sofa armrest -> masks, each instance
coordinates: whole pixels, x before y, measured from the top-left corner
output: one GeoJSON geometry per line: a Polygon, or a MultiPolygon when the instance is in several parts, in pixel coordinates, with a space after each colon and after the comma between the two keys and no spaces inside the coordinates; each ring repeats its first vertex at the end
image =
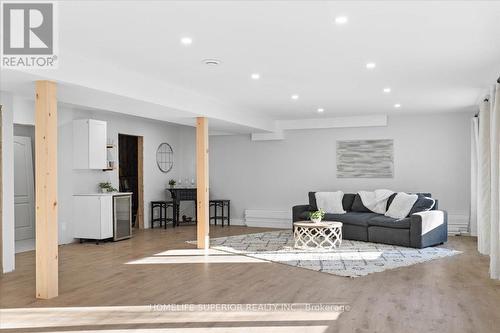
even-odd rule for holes
{"type": "Polygon", "coordinates": [[[421,248],[439,244],[446,242],[448,233],[447,220],[447,211],[431,210],[413,214],[411,215],[410,228],[410,244],[412,247],[421,248]]]}
{"type": "Polygon", "coordinates": [[[296,222],[302,220],[304,219],[299,216],[303,213],[311,210],[311,209],[310,205],[297,205],[292,207],[292,218],[293,222],[296,222]]]}

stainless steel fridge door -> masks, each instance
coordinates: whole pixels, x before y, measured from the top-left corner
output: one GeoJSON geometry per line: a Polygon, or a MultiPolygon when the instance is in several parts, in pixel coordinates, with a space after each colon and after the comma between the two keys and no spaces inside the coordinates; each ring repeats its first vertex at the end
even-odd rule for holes
{"type": "Polygon", "coordinates": [[[132,234],[132,211],[131,207],[132,199],[131,195],[115,195],[113,198],[113,208],[114,230],[114,241],[123,239],[130,238],[132,234]]]}

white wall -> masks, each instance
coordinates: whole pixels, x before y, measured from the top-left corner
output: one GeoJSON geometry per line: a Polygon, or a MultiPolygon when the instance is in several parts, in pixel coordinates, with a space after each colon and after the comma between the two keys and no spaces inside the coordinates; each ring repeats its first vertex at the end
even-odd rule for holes
{"type": "Polygon", "coordinates": [[[313,190],[342,190],[347,193],[382,188],[412,192],[421,191],[430,192],[438,199],[441,208],[449,211],[453,218],[468,219],[469,212],[470,178],[470,113],[390,116],[387,127],[354,128],[286,131],[284,141],[251,141],[249,135],[233,136],[210,136],[210,191],[212,196],[231,199],[232,215],[235,219],[242,219],[245,209],[277,210],[291,212],[292,205],[308,203],[307,192],[313,190]],[[336,141],[340,139],[394,139],[395,175],[393,179],[336,179],[336,141]]]}
{"type": "Polygon", "coordinates": [[[2,252],[3,272],[9,272],[15,269],[15,262],[14,207],[14,188],[13,143],[13,98],[11,94],[0,91],[0,104],[2,104],[2,166],[3,164],[2,181],[2,241],[3,250],[2,252]]]}

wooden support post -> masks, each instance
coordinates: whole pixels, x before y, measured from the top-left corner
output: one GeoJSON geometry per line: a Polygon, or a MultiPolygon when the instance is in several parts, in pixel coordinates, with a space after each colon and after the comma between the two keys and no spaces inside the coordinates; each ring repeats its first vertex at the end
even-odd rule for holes
{"type": "Polygon", "coordinates": [[[196,160],[197,192],[197,247],[201,249],[208,249],[209,245],[209,195],[208,146],[208,120],[204,117],[197,117],[196,136],[196,160]]]}
{"type": "Polygon", "coordinates": [[[57,146],[58,140],[56,83],[48,81],[37,81],[35,87],[36,91],[35,108],[35,168],[36,180],[35,184],[36,196],[36,298],[49,299],[58,296],[58,231],[57,172],[57,146]]]}

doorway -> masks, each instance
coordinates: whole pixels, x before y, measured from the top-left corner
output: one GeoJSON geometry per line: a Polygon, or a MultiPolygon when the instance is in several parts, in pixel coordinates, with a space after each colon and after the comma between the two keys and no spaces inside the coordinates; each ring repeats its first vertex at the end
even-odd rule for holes
{"type": "Polygon", "coordinates": [[[14,125],[14,205],[15,239],[15,252],[17,253],[34,250],[35,246],[35,205],[34,182],[34,126],[14,125]]]}
{"type": "Polygon", "coordinates": [[[123,134],[118,134],[118,149],[119,161],[118,165],[119,169],[119,192],[132,192],[132,219],[133,227],[142,229],[144,226],[143,180],[143,137],[123,134]]]}

